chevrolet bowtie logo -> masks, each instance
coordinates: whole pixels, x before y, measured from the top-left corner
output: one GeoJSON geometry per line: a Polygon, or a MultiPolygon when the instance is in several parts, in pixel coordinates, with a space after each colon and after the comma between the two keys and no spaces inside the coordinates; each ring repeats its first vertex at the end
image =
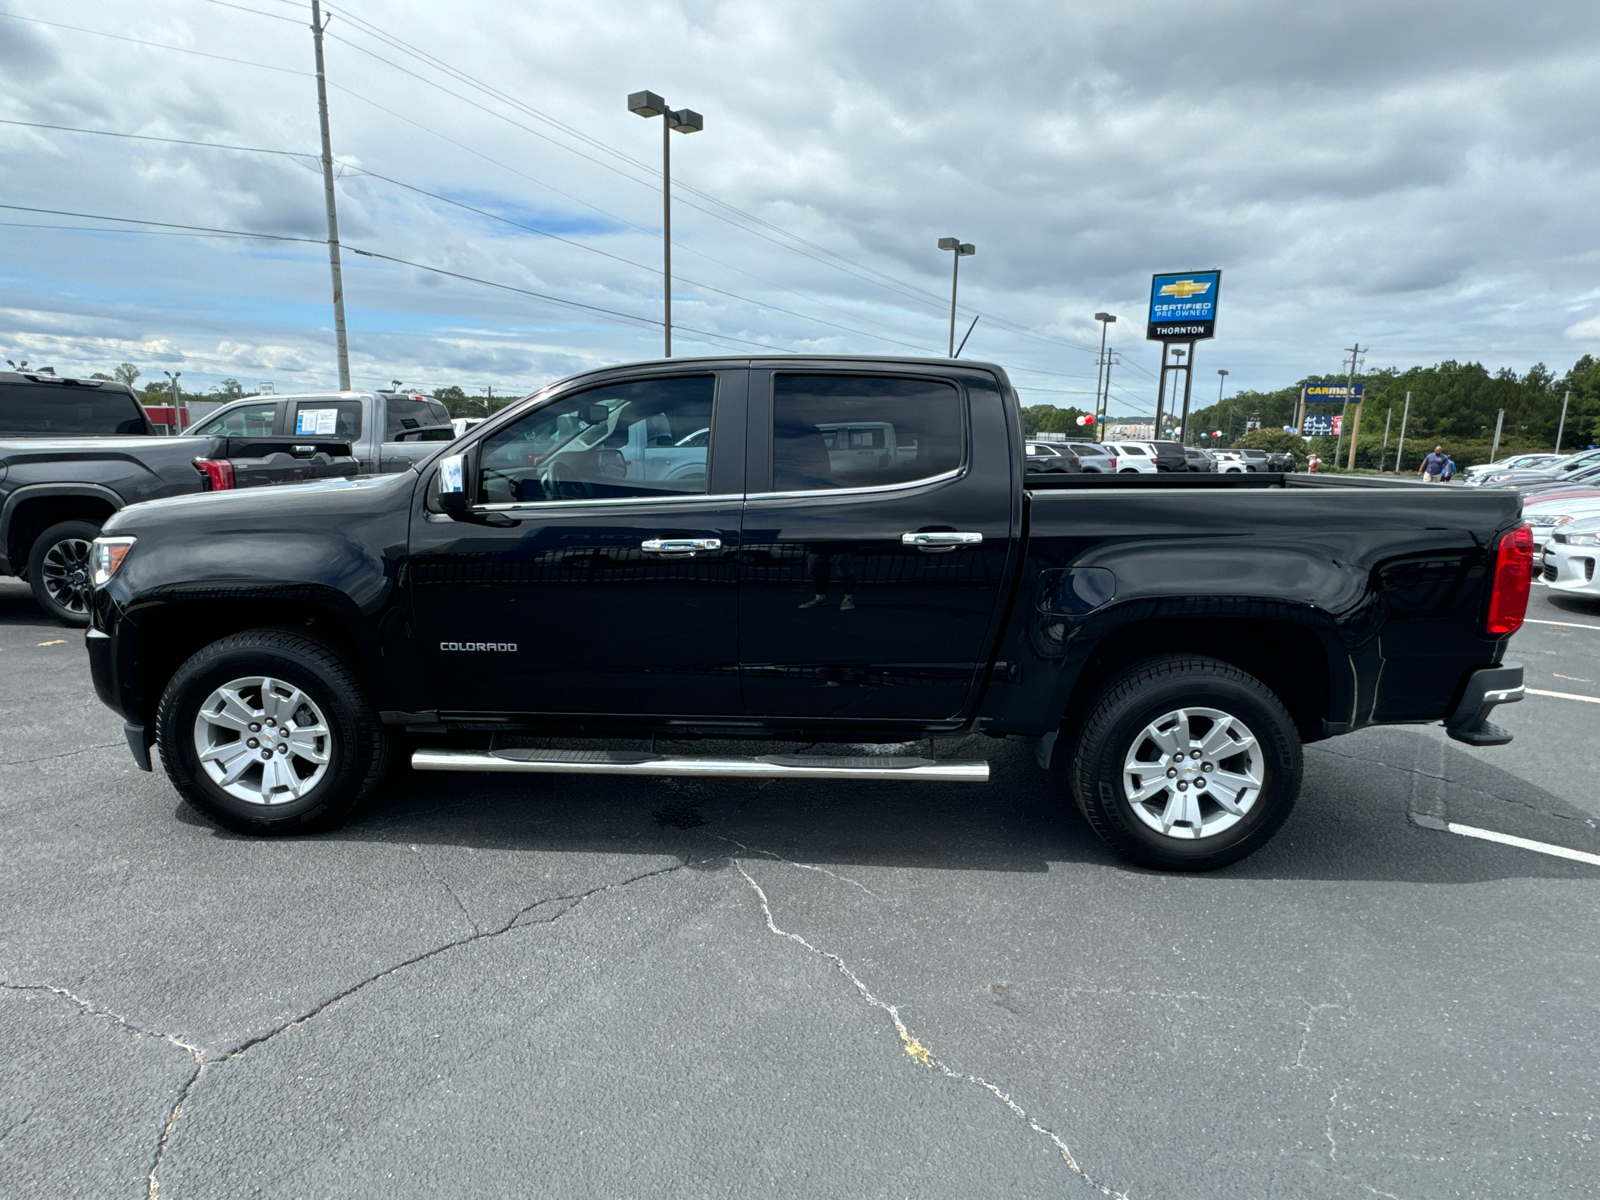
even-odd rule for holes
{"type": "Polygon", "coordinates": [[[1186,300],[1192,297],[1209,291],[1212,285],[1210,281],[1202,282],[1190,279],[1184,279],[1162,286],[1159,290],[1159,294],[1165,296],[1172,296],[1186,300]]]}

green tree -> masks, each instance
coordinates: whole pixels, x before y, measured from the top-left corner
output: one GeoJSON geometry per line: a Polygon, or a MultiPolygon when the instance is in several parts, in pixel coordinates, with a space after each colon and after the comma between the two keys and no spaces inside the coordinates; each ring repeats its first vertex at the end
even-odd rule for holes
{"type": "Polygon", "coordinates": [[[1031,437],[1043,432],[1056,432],[1076,435],[1080,437],[1093,437],[1092,429],[1077,424],[1076,418],[1087,414],[1084,410],[1075,407],[1063,408],[1046,404],[1040,404],[1021,408],[1022,425],[1024,437],[1031,437]]]}
{"type": "Polygon", "coordinates": [[[244,389],[237,379],[230,377],[224,379],[218,388],[218,395],[225,400],[238,399],[244,395],[244,389]]]}
{"type": "Polygon", "coordinates": [[[1290,453],[1298,457],[1304,457],[1306,453],[1306,441],[1301,436],[1277,427],[1270,428],[1263,425],[1263,427],[1250,431],[1237,440],[1235,445],[1239,447],[1260,449],[1272,453],[1290,453]]]}
{"type": "Polygon", "coordinates": [[[123,362],[114,369],[113,375],[115,379],[131,388],[141,374],[140,370],[130,362],[123,362]]]}

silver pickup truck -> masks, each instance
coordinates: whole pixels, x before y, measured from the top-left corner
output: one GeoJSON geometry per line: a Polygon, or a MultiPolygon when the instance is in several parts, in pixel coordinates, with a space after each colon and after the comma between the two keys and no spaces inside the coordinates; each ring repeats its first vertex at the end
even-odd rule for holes
{"type": "Polygon", "coordinates": [[[439,401],[417,394],[375,391],[343,392],[249,397],[226,405],[187,431],[190,436],[266,437],[304,437],[308,443],[332,438],[350,444],[363,474],[404,472],[415,462],[434,453],[439,442],[453,441],[456,435],[447,409],[439,401]]]}

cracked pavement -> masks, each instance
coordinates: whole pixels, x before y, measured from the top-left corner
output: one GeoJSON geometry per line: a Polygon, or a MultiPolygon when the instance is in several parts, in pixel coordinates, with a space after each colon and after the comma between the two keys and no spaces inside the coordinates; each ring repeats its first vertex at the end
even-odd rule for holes
{"type": "MultiPolygon", "coordinates": [[[[997,776],[990,787],[712,783],[398,774],[384,795],[346,828],[314,838],[259,843],[215,830],[188,813],[163,778],[134,770],[114,716],[92,697],[80,637],[46,624],[14,581],[0,581],[0,1062],[0,1173],[13,1195],[119,1197],[489,1195],[1263,1197],[1595,1196],[1599,1190],[1600,869],[1418,827],[1417,813],[1598,852],[1592,706],[1537,697],[1502,713],[1520,740],[1504,750],[1467,751],[1429,728],[1378,729],[1308,748],[1303,801],[1274,843],[1246,863],[1205,877],[1165,876],[1121,866],[1064,803],[1064,771],[1041,774],[1020,743],[940,744],[939,751],[988,754],[997,776]]],[[[1513,643],[1535,686],[1574,692],[1600,677],[1600,634],[1533,625],[1513,643]]],[[[1563,616],[1539,593],[1532,616],[1563,616]]]]}

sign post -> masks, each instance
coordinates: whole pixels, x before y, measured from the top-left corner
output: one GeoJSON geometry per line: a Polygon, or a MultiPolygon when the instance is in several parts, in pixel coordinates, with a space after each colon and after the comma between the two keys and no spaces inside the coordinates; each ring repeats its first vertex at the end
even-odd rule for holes
{"type": "MultiPolygon", "coordinates": [[[[1161,439],[1161,419],[1167,393],[1168,372],[1183,371],[1184,391],[1179,441],[1186,442],[1196,341],[1214,337],[1221,270],[1215,269],[1182,273],[1162,273],[1153,276],[1146,339],[1163,342],[1163,356],[1155,418],[1155,438],[1161,439]]],[[[1174,386],[1174,408],[1176,404],[1176,390],[1174,386]]]]}

